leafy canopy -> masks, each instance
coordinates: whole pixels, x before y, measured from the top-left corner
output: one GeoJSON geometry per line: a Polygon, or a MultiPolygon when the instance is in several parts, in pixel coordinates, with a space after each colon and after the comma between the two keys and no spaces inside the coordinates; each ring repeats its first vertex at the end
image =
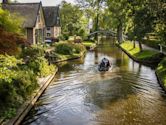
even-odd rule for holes
{"type": "Polygon", "coordinates": [[[21,26],[22,22],[21,18],[17,18],[19,17],[15,14],[11,14],[7,11],[2,9],[1,7],[0,9],[0,28],[2,28],[7,31],[9,32],[18,33],[22,33],[22,31],[21,26]]]}

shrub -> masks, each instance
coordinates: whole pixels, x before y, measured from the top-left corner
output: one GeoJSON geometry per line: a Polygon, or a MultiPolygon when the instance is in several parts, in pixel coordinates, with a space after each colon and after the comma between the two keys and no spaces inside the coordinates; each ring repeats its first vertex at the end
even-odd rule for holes
{"type": "Polygon", "coordinates": [[[17,74],[18,75],[14,78],[13,78],[11,82],[7,81],[1,79],[0,82],[0,104],[1,108],[0,117],[5,117],[9,118],[13,116],[16,112],[15,113],[15,108],[16,108],[21,104],[22,104],[25,99],[29,97],[29,96],[38,86],[36,76],[32,71],[28,70],[29,71],[23,71],[19,70],[16,72],[17,74]]]}
{"type": "Polygon", "coordinates": [[[33,71],[29,70],[25,71],[18,71],[18,75],[17,76],[13,81],[13,83],[16,88],[16,93],[24,98],[27,98],[28,94],[29,95],[38,87],[36,75],[34,75],[33,71]]]}
{"type": "Polygon", "coordinates": [[[21,60],[17,60],[14,56],[4,55],[0,55],[0,79],[2,80],[10,83],[14,77],[15,78],[17,76],[17,72],[16,72],[18,69],[18,64],[22,64],[22,61],[21,60]]]}
{"type": "Polygon", "coordinates": [[[55,52],[60,53],[58,54],[71,55],[73,54],[73,49],[72,44],[63,42],[64,43],[59,43],[55,45],[55,52]]]}
{"type": "Polygon", "coordinates": [[[67,55],[80,54],[81,52],[85,52],[86,50],[84,46],[85,45],[80,44],[77,44],[69,42],[60,42],[62,43],[55,44],[55,52],[59,54],[67,55]]]}
{"type": "Polygon", "coordinates": [[[0,55],[0,106],[1,108],[0,117],[10,117],[14,115],[15,113],[15,108],[25,100],[37,87],[38,86],[36,76],[31,70],[27,69],[24,71],[21,69],[20,69],[19,65],[22,65],[22,61],[15,58],[16,57],[5,55],[0,55]]]}
{"type": "Polygon", "coordinates": [[[74,52],[78,54],[82,53],[80,52],[85,52],[86,50],[85,46],[82,44],[74,44],[74,49],[75,51],[74,52]]]}
{"type": "Polygon", "coordinates": [[[40,57],[45,55],[45,48],[41,46],[37,45],[33,45],[33,46],[25,48],[23,51],[22,56],[24,58],[28,56],[32,58],[40,57]]]}
{"type": "Polygon", "coordinates": [[[59,39],[63,41],[66,40],[70,39],[69,38],[69,35],[65,34],[64,34],[60,36],[59,35],[59,39]]]}
{"type": "Polygon", "coordinates": [[[47,76],[55,71],[55,66],[51,65],[49,65],[47,60],[43,57],[38,57],[33,60],[33,59],[30,60],[28,64],[27,64],[30,69],[34,71],[34,73],[42,77],[47,76]]]}
{"type": "Polygon", "coordinates": [[[29,46],[25,43],[27,43],[25,39],[17,34],[7,32],[1,28],[0,29],[0,54],[4,54],[6,53],[10,55],[19,55],[21,51],[20,50],[21,46],[29,46]]]}
{"type": "Polygon", "coordinates": [[[4,106],[1,104],[9,104],[15,101],[16,101],[17,95],[15,89],[16,91],[15,87],[14,87],[12,82],[14,81],[6,81],[1,79],[0,82],[0,106],[4,106]]]}

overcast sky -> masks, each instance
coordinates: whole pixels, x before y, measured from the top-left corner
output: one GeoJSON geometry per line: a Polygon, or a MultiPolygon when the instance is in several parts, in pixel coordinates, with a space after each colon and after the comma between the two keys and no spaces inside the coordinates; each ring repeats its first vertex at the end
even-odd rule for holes
{"type": "MultiPolygon", "coordinates": [[[[19,2],[26,2],[24,3],[31,2],[38,2],[42,1],[42,4],[45,6],[54,6],[61,3],[63,1],[61,0],[16,0],[19,2]]],[[[66,0],[64,1],[74,3],[75,0],[66,0]]],[[[0,0],[1,3],[3,1],[1,0],[0,0]]],[[[13,1],[15,0],[11,0],[13,1]]]]}

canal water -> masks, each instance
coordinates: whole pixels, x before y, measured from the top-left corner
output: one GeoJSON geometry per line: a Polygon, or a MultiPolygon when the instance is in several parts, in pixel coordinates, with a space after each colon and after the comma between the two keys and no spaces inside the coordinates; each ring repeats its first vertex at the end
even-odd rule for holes
{"type": "Polygon", "coordinates": [[[63,63],[59,65],[59,72],[56,76],[54,80],[37,102],[33,108],[23,122],[22,125],[166,125],[166,95],[159,85],[156,77],[154,69],[143,65],[141,65],[135,62],[119,49],[107,41],[107,44],[102,45],[98,47],[97,51],[87,52],[85,58],[68,62],[69,63],[63,63]],[[103,57],[107,57],[111,61],[112,65],[111,69],[107,72],[100,72],[96,69],[99,63],[103,57]]]}

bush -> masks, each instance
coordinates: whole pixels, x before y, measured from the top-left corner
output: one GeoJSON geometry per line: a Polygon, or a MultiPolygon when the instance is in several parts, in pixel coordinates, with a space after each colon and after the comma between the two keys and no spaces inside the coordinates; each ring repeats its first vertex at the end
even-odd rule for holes
{"type": "Polygon", "coordinates": [[[37,45],[33,45],[33,46],[25,48],[23,51],[22,56],[24,58],[28,56],[32,58],[40,57],[45,55],[45,48],[41,46],[37,45]]]}
{"type": "Polygon", "coordinates": [[[13,85],[12,80],[11,82],[7,81],[1,79],[0,82],[0,106],[4,106],[1,104],[5,104],[8,105],[13,102],[16,101],[17,102],[16,98],[17,98],[16,90],[14,86],[13,85]]]}
{"type": "Polygon", "coordinates": [[[51,65],[49,65],[47,60],[43,57],[38,57],[33,60],[30,60],[28,64],[27,64],[29,69],[33,70],[34,73],[42,77],[47,76],[55,71],[55,66],[51,65]]]}
{"type": "Polygon", "coordinates": [[[65,34],[61,35],[60,34],[59,39],[63,41],[65,40],[68,40],[69,39],[69,35],[65,34]]]}
{"type": "Polygon", "coordinates": [[[14,56],[2,55],[0,55],[0,80],[2,80],[6,82],[9,82],[9,84],[12,80],[13,79],[17,76],[18,64],[22,64],[22,61],[21,60],[17,60],[14,56]]]}
{"type": "Polygon", "coordinates": [[[26,98],[36,89],[38,85],[37,83],[36,74],[35,76],[32,70],[27,69],[24,71],[20,69],[19,65],[22,65],[22,61],[15,58],[16,57],[5,55],[0,55],[0,106],[1,108],[0,117],[10,117],[14,115],[15,113],[15,108],[20,104],[22,104],[25,99],[26,98]]]}
{"type": "Polygon", "coordinates": [[[15,108],[16,108],[21,104],[23,103],[25,99],[29,97],[29,96],[38,86],[36,76],[33,72],[29,70],[30,71],[22,71],[20,70],[16,72],[18,74],[11,82],[7,81],[1,79],[0,82],[0,104],[1,108],[0,117],[9,117],[9,118],[13,116],[16,112],[15,113],[15,108]]]}
{"type": "Polygon", "coordinates": [[[80,54],[81,52],[85,52],[86,50],[85,46],[82,44],[74,44],[74,53],[80,54]]]}
{"type": "Polygon", "coordinates": [[[73,53],[73,48],[72,44],[63,42],[64,43],[59,43],[55,45],[55,52],[60,53],[58,54],[68,55],[72,55],[73,53]]]}
{"type": "Polygon", "coordinates": [[[80,44],[77,44],[69,42],[60,42],[62,43],[55,44],[55,52],[59,54],[67,55],[80,54],[81,52],[85,52],[86,50],[84,46],[85,45],[80,44]]]}
{"type": "Polygon", "coordinates": [[[29,46],[26,44],[26,40],[22,37],[17,34],[7,32],[1,28],[0,29],[0,54],[4,54],[6,53],[10,55],[19,55],[21,51],[19,50],[21,50],[21,46],[29,46]]]}
{"type": "Polygon", "coordinates": [[[29,95],[38,87],[36,75],[34,75],[33,71],[29,70],[25,71],[18,71],[18,75],[17,76],[13,81],[13,83],[16,88],[16,92],[17,94],[22,96],[23,98],[27,98],[28,94],[29,95]]]}

